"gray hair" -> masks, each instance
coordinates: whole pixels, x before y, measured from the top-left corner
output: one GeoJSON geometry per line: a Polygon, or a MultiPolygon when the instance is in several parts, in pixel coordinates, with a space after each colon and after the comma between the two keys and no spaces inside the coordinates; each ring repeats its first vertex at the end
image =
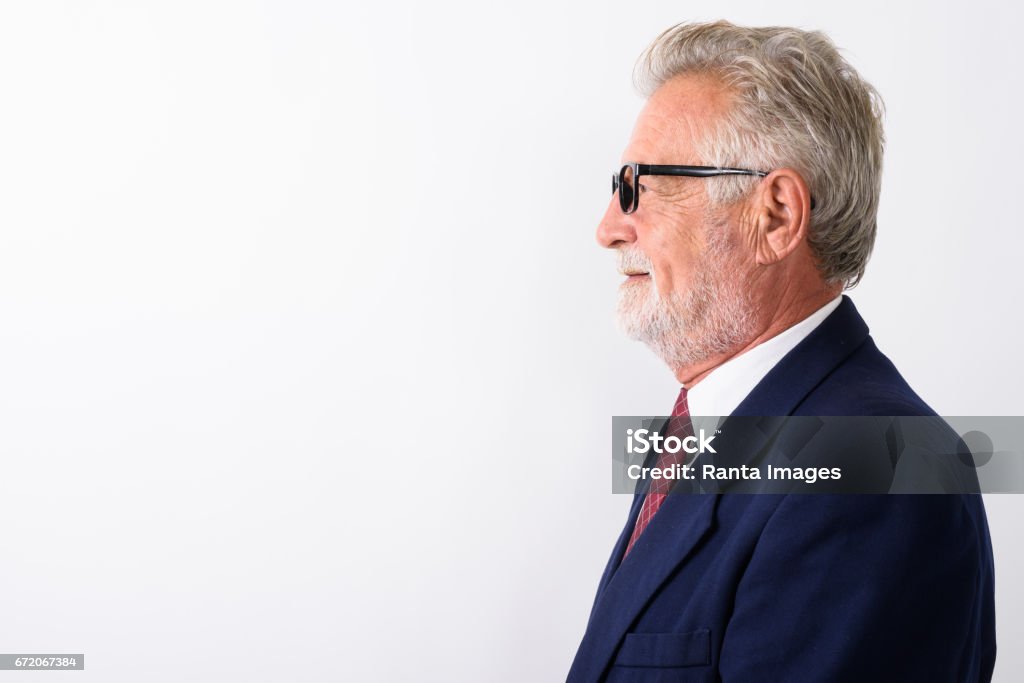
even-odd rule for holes
{"type": "MultiPolygon", "coordinates": [[[[647,97],[673,77],[686,74],[707,75],[717,79],[733,93],[733,106],[699,148],[703,164],[769,170],[785,167],[796,169],[807,182],[814,201],[808,240],[825,282],[853,287],[862,277],[875,240],[884,140],[882,122],[883,104],[878,92],[844,60],[831,40],[822,32],[782,27],[746,28],[721,21],[713,23],[677,25],[661,34],[642,55],[633,74],[636,87],[647,97]]],[[[707,185],[709,200],[715,207],[740,200],[758,181],[751,176],[722,177],[707,185]]]]}

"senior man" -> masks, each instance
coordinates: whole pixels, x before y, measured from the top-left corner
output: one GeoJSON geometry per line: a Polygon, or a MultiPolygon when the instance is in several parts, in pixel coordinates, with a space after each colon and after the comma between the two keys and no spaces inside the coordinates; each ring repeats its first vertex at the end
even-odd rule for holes
{"type": "MultiPolygon", "coordinates": [[[[935,415],[876,347],[854,305],[842,292],[861,279],[875,239],[883,145],[880,99],[823,34],[787,28],[746,28],[722,23],[678,25],[658,37],[637,65],[637,84],[648,97],[613,180],[613,197],[596,233],[601,245],[616,250],[623,275],[618,315],[625,330],[664,359],[682,387],[671,414],[676,421],[692,415],[802,416],[935,415]]],[[[995,661],[992,550],[980,495],[668,495],[653,488],[639,492],[604,573],[588,625],[569,674],[569,681],[989,681],[995,661]]]]}

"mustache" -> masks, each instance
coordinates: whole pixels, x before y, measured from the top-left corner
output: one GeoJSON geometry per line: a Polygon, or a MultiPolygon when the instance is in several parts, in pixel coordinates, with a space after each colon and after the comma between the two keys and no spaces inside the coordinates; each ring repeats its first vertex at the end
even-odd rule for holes
{"type": "Polygon", "coordinates": [[[618,249],[618,268],[621,273],[631,273],[642,272],[651,273],[653,267],[650,259],[637,248],[627,248],[618,249]]]}

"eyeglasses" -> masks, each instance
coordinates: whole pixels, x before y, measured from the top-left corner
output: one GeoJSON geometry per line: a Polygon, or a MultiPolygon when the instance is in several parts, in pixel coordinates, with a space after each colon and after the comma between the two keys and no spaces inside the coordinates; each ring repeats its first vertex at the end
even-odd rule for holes
{"type": "Polygon", "coordinates": [[[637,210],[639,202],[638,179],[643,175],[661,176],[711,177],[733,175],[743,175],[763,177],[769,174],[765,172],[744,169],[698,166],[654,165],[634,163],[626,163],[617,174],[613,172],[612,181],[612,193],[619,192],[620,206],[624,214],[630,214],[637,210]]]}

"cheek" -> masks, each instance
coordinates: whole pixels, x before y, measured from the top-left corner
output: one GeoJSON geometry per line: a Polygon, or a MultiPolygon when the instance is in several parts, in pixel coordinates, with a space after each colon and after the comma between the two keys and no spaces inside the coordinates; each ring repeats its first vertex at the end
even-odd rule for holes
{"type": "Polygon", "coordinates": [[[681,295],[686,293],[697,269],[701,267],[700,249],[689,240],[681,239],[662,240],[651,246],[651,251],[646,252],[652,255],[651,259],[655,286],[660,296],[665,297],[673,293],[681,295]]]}
{"type": "Polygon", "coordinates": [[[655,274],[655,286],[660,297],[666,298],[673,294],[682,295],[686,293],[692,280],[692,268],[674,260],[655,264],[654,270],[655,274]]]}
{"type": "Polygon", "coordinates": [[[646,212],[641,223],[637,225],[637,244],[651,261],[655,287],[661,297],[674,293],[684,295],[693,279],[695,269],[700,267],[700,257],[704,249],[702,237],[705,227],[697,211],[681,211],[676,204],[651,201],[647,205],[641,204],[641,210],[646,212]]]}

